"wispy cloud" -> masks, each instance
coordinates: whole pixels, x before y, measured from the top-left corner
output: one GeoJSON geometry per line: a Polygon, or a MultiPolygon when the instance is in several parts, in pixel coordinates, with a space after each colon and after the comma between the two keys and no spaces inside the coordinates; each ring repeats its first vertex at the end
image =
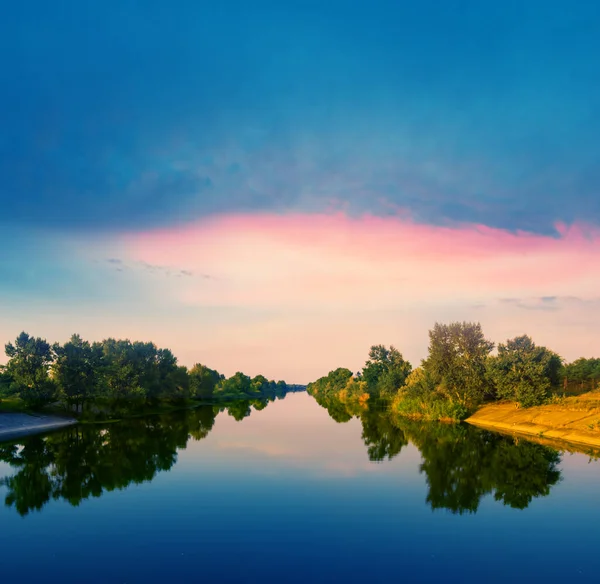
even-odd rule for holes
{"type": "Polygon", "coordinates": [[[191,278],[196,277],[203,279],[209,279],[212,277],[207,274],[199,274],[187,269],[175,269],[161,265],[151,264],[144,261],[135,261],[125,262],[119,258],[108,258],[105,263],[116,266],[114,270],[121,272],[125,270],[142,270],[149,273],[169,277],[187,277],[191,278]]]}
{"type": "Polygon", "coordinates": [[[557,297],[552,296],[550,297],[524,298],[506,298],[500,299],[500,302],[504,304],[510,304],[522,309],[529,310],[556,311],[560,309],[560,304],[557,297]]]}

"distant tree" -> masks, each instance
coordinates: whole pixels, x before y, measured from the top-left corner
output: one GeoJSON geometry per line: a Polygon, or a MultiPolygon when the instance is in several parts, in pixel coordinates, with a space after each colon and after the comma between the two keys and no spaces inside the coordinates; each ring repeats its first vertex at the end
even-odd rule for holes
{"type": "Polygon", "coordinates": [[[565,389],[573,388],[578,391],[589,391],[600,387],[600,358],[580,358],[575,361],[563,367],[562,373],[565,389]]]}
{"type": "Polygon", "coordinates": [[[372,395],[390,394],[394,393],[405,384],[406,379],[412,370],[411,364],[403,358],[402,354],[393,346],[388,349],[383,345],[375,345],[370,348],[369,357],[362,371],[361,379],[366,381],[368,393],[372,395]]]}
{"type": "Polygon", "coordinates": [[[352,371],[346,368],[337,368],[337,369],[330,371],[328,375],[320,378],[313,382],[308,384],[307,391],[312,395],[329,395],[337,393],[345,388],[349,381],[353,376],[352,371]]]}
{"type": "Polygon", "coordinates": [[[214,370],[209,368],[201,364],[195,364],[189,372],[190,384],[190,391],[193,398],[200,399],[211,399],[217,384],[225,377],[214,370]]]}
{"type": "Polygon", "coordinates": [[[53,359],[53,354],[50,344],[44,339],[31,337],[23,331],[17,338],[14,344],[10,343],[6,344],[5,349],[6,355],[10,358],[5,370],[11,378],[13,386],[23,400],[31,407],[40,407],[52,401],[56,395],[56,386],[49,374],[49,367],[53,359]]]}
{"type": "Polygon", "coordinates": [[[275,384],[274,383],[271,385],[268,379],[264,376],[260,374],[251,379],[251,393],[261,394],[275,388],[275,384]]]}
{"type": "Polygon", "coordinates": [[[229,378],[219,382],[215,390],[215,395],[222,398],[248,397],[252,392],[252,381],[250,377],[240,372],[238,372],[229,378]]]}
{"type": "Polygon", "coordinates": [[[61,346],[58,342],[52,346],[55,358],[52,367],[54,378],[60,391],[69,405],[74,405],[76,410],[83,410],[87,401],[98,396],[102,359],[102,351],[99,345],[92,346],[89,342],[83,341],[79,335],[74,334],[68,342],[61,346]]]}
{"type": "Polygon", "coordinates": [[[488,363],[488,375],[499,398],[513,401],[522,407],[528,407],[541,404],[548,396],[551,389],[559,385],[562,360],[557,354],[544,347],[536,345],[529,336],[523,335],[498,345],[498,356],[490,357],[488,363]]]}
{"type": "Polygon", "coordinates": [[[438,391],[451,400],[470,406],[480,402],[486,392],[486,364],[488,355],[495,345],[485,338],[480,323],[455,322],[447,325],[436,323],[429,333],[430,344],[428,357],[423,363],[423,368],[435,383],[438,391]]]}

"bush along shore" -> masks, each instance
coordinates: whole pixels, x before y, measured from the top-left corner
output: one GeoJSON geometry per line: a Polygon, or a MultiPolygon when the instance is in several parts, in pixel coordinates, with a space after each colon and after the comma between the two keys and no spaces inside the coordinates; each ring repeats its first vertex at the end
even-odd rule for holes
{"type": "Polygon", "coordinates": [[[255,400],[270,401],[285,396],[289,391],[305,391],[305,386],[287,384],[283,381],[272,381],[261,375],[251,377],[239,371],[229,378],[202,364],[196,364],[190,369],[178,364],[177,359],[169,349],[161,349],[151,342],[134,342],[109,338],[100,342],[89,343],[76,334],[65,344],[51,343],[23,332],[15,340],[4,347],[9,362],[0,368],[0,411],[35,411],[66,412],[82,420],[102,420],[161,412],[190,407],[204,403],[225,403],[237,400],[255,400]]]}
{"type": "MultiPolygon", "coordinates": [[[[396,348],[377,345],[371,347],[369,357],[361,371],[354,373],[349,368],[338,368],[307,386],[307,390],[321,405],[336,410],[335,402],[344,404],[344,411],[365,409],[368,405],[387,408],[391,411],[407,418],[434,421],[460,422],[467,419],[483,406],[490,408],[499,403],[518,411],[553,403],[553,408],[566,407],[559,404],[570,395],[577,395],[600,389],[600,358],[581,358],[567,364],[556,352],[537,344],[526,334],[496,345],[486,338],[479,323],[455,322],[448,324],[437,323],[429,333],[428,356],[414,369],[396,348]]],[[[600,417],[597,428],[600,432],[600,417]]]]}

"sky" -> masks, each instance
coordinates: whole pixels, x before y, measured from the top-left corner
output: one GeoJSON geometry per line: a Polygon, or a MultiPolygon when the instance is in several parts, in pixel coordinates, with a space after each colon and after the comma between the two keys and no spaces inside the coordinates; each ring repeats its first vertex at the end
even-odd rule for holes
{"type": "Polygon", "coordinates": [[[600,4],[594,1],[365,1],[150,1],[29,0],[6,7],[0,25],[0,340],[7,343],[21,331],[62,342],[75,332],[93,341],[111,337],[147,340],[172,349],[184,366],[200,362],[231,376],[237,370],[304,384],[339,366],[360,369],[372,343],[394,344],[415,366],[427,355],[428,331],[435,322],[478,321],[496,343],[525,332],[569,360],[600,354],[600,37],[600,4]]]}

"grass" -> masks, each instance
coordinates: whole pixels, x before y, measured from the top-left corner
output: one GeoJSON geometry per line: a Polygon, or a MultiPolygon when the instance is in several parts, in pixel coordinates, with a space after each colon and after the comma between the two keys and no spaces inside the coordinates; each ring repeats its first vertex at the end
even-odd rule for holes
{"type": "Polygon", "coordinates": [[[0,413],[26,413],[30,411],[23,400],[22,400],[17,396],[11,396],[9,397],[5,397],[0,399],[0,413]]]}
{"type": "Polygon", "coordinates": [[[393,400],[391,407],[393,412],[408,418],[418,420],[452,422],[459,422],[467,418],[470,412],[463,404],[440,398],[432,399],[422,399],[414,397],[403,396],[399,396],[393,400]]]}

